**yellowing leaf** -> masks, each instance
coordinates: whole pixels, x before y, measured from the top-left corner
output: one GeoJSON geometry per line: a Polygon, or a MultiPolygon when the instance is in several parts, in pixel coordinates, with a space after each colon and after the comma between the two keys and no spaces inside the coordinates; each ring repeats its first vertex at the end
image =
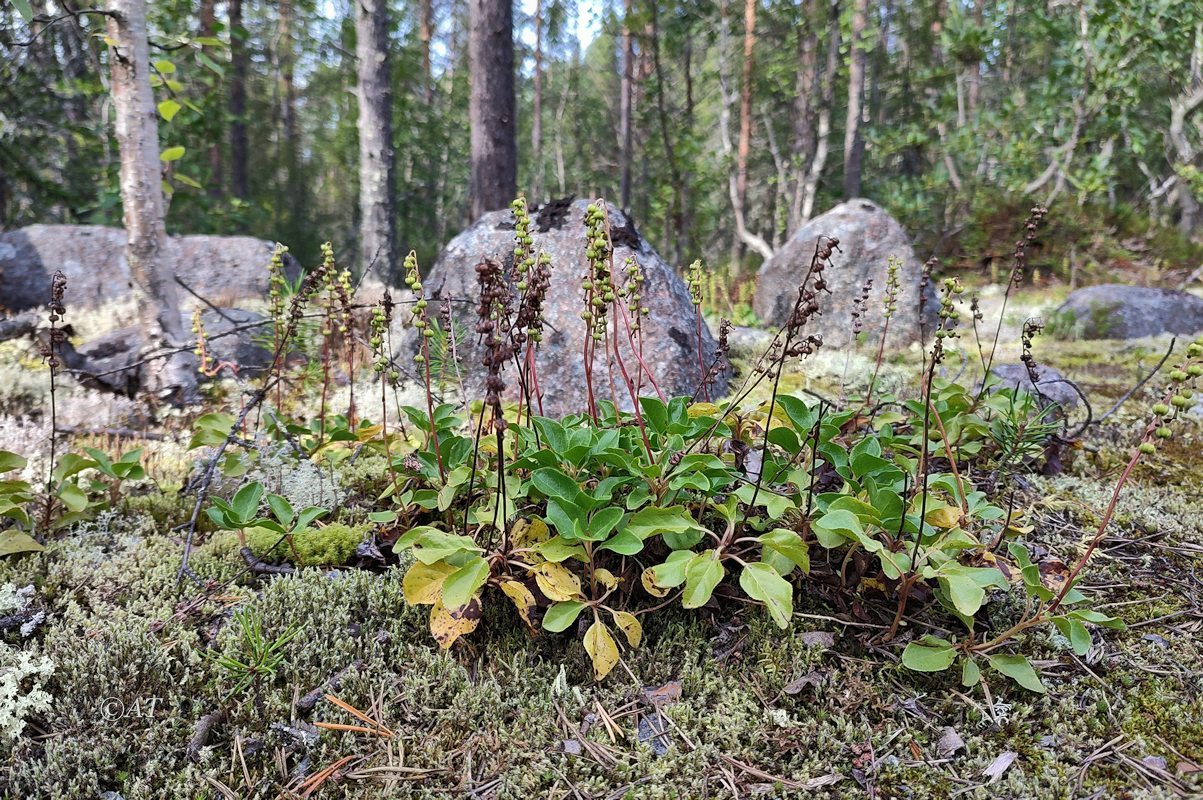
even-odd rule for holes
{"type": "Polygon", "coordinates": [[[606,625],[597,620],[587,631],[584,638],[584,646],[592,661],[596,680],[601,680],[605,678],[618,662],[619,656],[617,645],[606,625]]]}
{"type": "Polygon", "coordinates": [[[927,513],[925,521],[935,527],[942,529],[950,529],[958,525],[961,517],[961,511],[959,507],[953,506],[945,506],[947,507],[932,510],[927,513]]]}
{"type": "Polygon", "coordinates": [[[173,146],[163,150],[160,155],[160,160],[164,162],[170,162],[178,160],[183,157],[186,151],[185,146],[173,146]]]}
{"type": "Polygon", "coordinates": [[[710,402],[696,402],[687,407],[687,413],[690,418],[705,417],[713,417],[720,413],[720,409],[718,405],[710,402]]]}
{"type": "MultiPolygon", "coordinates": [[[[541,519],[535,518],[531,520],[519,519],[514,522],[511,532],[511,541],[514,549],[522,549],[535,548],[552,538],[547,524],[541,519]]],[[[520,554],[520,558],[528,563],[533,564],[540,560],[537,553],[530,552],[520,554]]]]}
{"type": "Polygon", "coordinates": [[[453,609],[447,609],[440,600],[433,605],[430,617],[430,628],[433,636],[443,650],[449,649],[459,637],[475,630],[481,620],[481,609],[479,597],[473,597],[466,605],[453,609]]]}
{"type": "Polygon", "coordinates": [[[172,99],[168,99],[158,103],[157,108],[160,115],[165,121],[170,122],[182,107],[180,103],[172,99]]]}
{"type": "Polygon", "coordinates": [[[661,598],[667,596],[670,590],[659,586],[655,582],[655,574],[653,568],[649,567],[642,572],[641,577],[641,582],[645,590],[654,597],[661,598]]]}
{"type": "Polygon", "coordinates": [[[532,592],[522,583],[516,580],[508,580],[501,583],[500,588],[505,595],[510,598],[516,607],[525,624],[533,630],[536,629],[531,617],[531,612],[535,606],[536,600],[532,592]]]}
{"type": "Polygon", "coordinates": [[[595,578],[605,586],[610,589],[616,588],[620,580],[608,570],[603,568],[599,568],[594,571],[595,578]]]}
{"type": "Polygon", "coordinates": [[[580,579],[561,564],[546,562],[537,567],[535,571],[536,583],[544,595],[549,599],[555,601],[565,601],[582,596],[580,579]]]}
{"type": "Polygon", "coordinates": [[[629,644],[633,648],[637,648],[641,642],[642,636],[642,627],[637,617],[627,612],[618,611],[620,612],[612,612],[615,623],[618,627],[625,635],[629,644]]]}
{"type": "Polygon", "coordinates": [[[416,562],[412,565],[403,578],[402,589],[406,602],[412,605],[434,604],[441,598],[443,583],[449,575],[455,572],[457,568],[440,561],[430,565],[416,562]]]}

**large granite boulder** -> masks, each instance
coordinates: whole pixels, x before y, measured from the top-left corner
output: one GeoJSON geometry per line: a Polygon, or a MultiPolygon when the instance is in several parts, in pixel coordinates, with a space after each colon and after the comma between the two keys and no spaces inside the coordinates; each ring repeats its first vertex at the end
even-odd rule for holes
{"type": "MultiPolygon", "coordinates": [[[[59,269],[67,276],[66,308],[89,308],[130,295],[130,276],[125,256],[126,236],[124,229],[87,225],[44,225],[38,224],[0,234],[0,308],[9,314],[45,305],[49,298],[52,275],[59,269]]],[[[191,289],[217,306],[265,297],[268,286],[267,268],[275,246],[264,240],[243,236],[190,235],[169,237],[162,256],[170,270],[191,289]]],[[[300,264],[288,255],[284,268],[291,281],[300,274],[300,264]]],[[[176,287],[182,307],[191,307],[196,301],[186,290],[176,287]]]]}
{"type": "Polygon", "coordinates": [[[1165,334],[1194,334],[1203,330],[1203,299],[1183,291],[1113,284],[1105,284],[1073,291],[1056,313],[1060,323],[1059,328],[1082,339],[1128,339],[1165,334]]]}
{"type": "MultiPolygon", "coordinates": [[[[779,326],[784,323],[797,298],[798,285],[809,269],[819,236],[839,239],[839,249],[833,256],[833,266],[823,273],[829,292],[820,296],[821,315],[808,323],[808,331],[822,334],[826,346],[845,346],[852,336],[852,312],[866,281],[871,278],[873,283],[863,329],[875,340],[884,325],[883,305],[888,259],[893,256],[901,260],[899,272],[900,290],[896,311],[891,320],[887,344],[899,345],[920,339],[919,290],[923,265],[916,256],[906,233],[897,221],[879,206],[865,199],[854,199],[839,205],[804,225],[760,268],[753,307],[758,316],[768,325],[779,326]]],[[[935,328],[938,308],[935,292],[929,284],[924,317],[928,336],[935,328]]]]}
{"type": "MultiPolygon", "coordinates": [[[[544,307],[545,333],[537,357],[537,373],[544,415],[554,416],[583,411],[587,408],[585,373],[582,355],[586,331],[582,310],[582,277],[585,267],[584,216],[588,201],[552,203],[534,215],[533,235],[535,251],[549,254],[553,269],[544,307]]],[[[630,219],[616,209],[610,209],[616,275],[627,257],[634,256],[644,271],[642,302],[649,312],[642,322],[642,357],[666,397],[692,394],[699,384],[700,371],[694,307],[685,283],[636,230],[630,219]]],[[[441,300],[450,299],[456,324],[468,332],[460,350],[461,370],[469,397],[483,397],[482,350],[474,333],[479,292],[475,266],[485,258],[497,259],[509,270],[513,262],[514,214],[506,210],[488,213],[456,237],[442,250],[424,284],[424,294],[432,301],[428,311],[436,314],[441,300]]],[[[612,380],[620,406],[629,410],[631,403],[618,365],[607,365],[599,354],[592,371],[596,398],[610,400],[612,380]]],[[[702,325],[702,360],[708,369],[715,358],[715,342],[708,328],[702,325]]],[[[623,334],[619,346],[628,373],[635,379],[640,367],[623,334]]],[[[503,374],[509,399],[516,399],[519,392],[513,364],[503,374]]],[[[715,396],[725,393],[729,376],[723,372],[710,393],[715,396]]],[[[411,355],[415,351],[417,338],[407,334],[402,349],[411,355]]],[[[644,380],[642,394],[655,394],[644,380]]]]}

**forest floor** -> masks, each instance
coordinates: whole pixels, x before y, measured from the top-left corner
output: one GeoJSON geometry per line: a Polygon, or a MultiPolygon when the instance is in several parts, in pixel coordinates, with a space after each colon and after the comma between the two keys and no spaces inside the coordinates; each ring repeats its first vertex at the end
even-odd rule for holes
{"type": "MultiPolygon", "coordinates": [[[[182,543],[171,529],[190,515],[192,498],[177,494],[190,468],[181,425],[169,426],[167,442],[78,436],[76,446],[147,447],[152,486],[123,498],[116,509],[50,541],[43,553],[0,559],[0,597],[28,584],[47,618],[20,647],[54,666],[39,682],[51,699],[50,710],[32,714],[16,743],[0,738],[0,795],[16,798],[468,797],[475,798],[674,798],[807,796],[861,798],[1141,798],[1203,796],[1203,420],[1187,418],[1169,444],[1140,465],[1084,581],[1097,609],[1124,619],[1126,631],[1096,630],[1089,651],[1080,658],[1056,632],[1032,633],[1023,643],[1049,690],[1043,696],[995,681],[965,690],[953,674],[919,675],[900,666],[901,646],[915,619],[894,644],[872,644],[888,604],[868,595],[843,604],[805,582],[796,602],[794,627],[782,633],[754,606],[663,612],[645,622],[644,641],[606,681],[596,683],[579,639],[551,634],[528,636],[510,610],[491,605],[478,631],[445,653],[431,640],[424,610],[406,607],[399,569],[307,568],[285,576],[249,576],[232,533],[209,533],[190,560],[201,585],[176,582],[182,543]],[[227,675],[215,654],[240,658],[244,644],[231,614],[255,608],[269,638],[297,625],[277,669],[229,702],[227,675]]],[[[1159,383],[1157,379],[1076,440],[1059,475],[1022,474],[1008,488],[1028,510],[1035,541],[1069,563],[1091,537],[1159,383]]],[[[1041,337],[1035,355],[1079,384],[1100,417],[1159,362],[1169,342],[1061,342],[1041,337]]],[[[867,354],[826,354],[786,381],[790,389],[833,396],[865,379],[867,354]]],[[[37,420],[21,422],[22,399],[3,399],[1,450],[45,446],[37,420]]],[[[71,388],[62,401],[68,425],[118,426],[129,407],[105,401],[105,415],[85,414],[89,395],[71,388]]],[[[899,386],[916,381],[918,352],[891,354],[886,378],[899,386]]],[[[1011,333],[1050,295],[1032,292],[1008,314],[1011,333]]],[[[1004,335],[1001,359],[1015,359],[1017,337],[1004,335]]]]}

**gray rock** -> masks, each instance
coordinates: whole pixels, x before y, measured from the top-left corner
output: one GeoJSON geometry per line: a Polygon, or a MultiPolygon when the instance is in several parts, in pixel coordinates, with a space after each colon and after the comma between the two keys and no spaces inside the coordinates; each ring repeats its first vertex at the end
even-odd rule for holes
{"type": "Polygon", "coordinates": [[[774,332],[759,328],[744,326],[733,326],[728,335],[728,342],[731,355],[736,357],[749,358],[756,358],[767,348],[774,338],[774,332]]]}
{"type": "MultiPolygon", "coordinates": [[[[139,328],[134,326],[115,330],[83,345],[77,350],[68,343],[60,344],[60,354],[64,363],[83,385],[131,397],[136,395],[141,384],[139,372],[143,343],[139,328]]],[[[260,314],[239,309],[207,309],[202,315],[209,357],[218,364],[234,365],[239,376],[245,377],[260,373],[270,366],[273,356],[272,348],[260,342],[271,335],[271,325],[252,325],[268,318],[260,314]]],[[[191,326],[191,315],[187,315],[184,324],[187,331],[191,326]]],[[[222,377],[230,374],[228,367],[218,372],[222,377]]]]}
{"type": "MultiPolygon", "coordinates": [[[[587,328],[579,316],[582,309],[581,281],[585,263],[584,216],[588,201],[556,204],[553,213],[536,214],[532,233],[535,251],[549,254],[553,270],[544,309],[545,333],[537,355],[538,386],[543,395],[542,412],[551,417],[585,410],[587,406],[585,374],[582,353],[587,328]]],[[[648,243],[621,212],[610,209],[616,274],[627,257],[634,256],[644,270],[642,302],[649,311],[642,324],[642,357],[666,397],[693,393],[699,382],[700,371],[694,309],[685,283],[648,243]]],[[[437,312],[439,300],[450,299],[455,323],[468,332],[460,349],[462,375],[470,398],[483,397],[484,370],[474,331],[479,292],[475,267],[484,257],[500,260],[508,270],[513,261],[514,223],[511,211],[490,212],[453,239],[443,250],[423,284],[426,296],[432,301],[428,311],[437,312]]],[[[629,410],[631,403],[619,366],[605,364],[599,353],[592,374],[596,399],[611,400],[611,380],[620,406],[629,410]]],[[[628,374],[635,380],[640,365],[622,333],[618,342],[628,374]]],[[[702,326],[702,362],[709,368],[715,356],[715,342],[707,326],[702,326]]],[[[519,391],[512,363],[503,373],[507,397],[516,400],[519,391]]],[[[411,354],[416,351],[416,337],[408,334],[400,349],[411,354]]],[[[713,395],[725,394],[729,375],[720,374],[713,395]]],[[[644,380],[642,391],[645,395],[655,394],[644,380]]]]}
{"type": "MultiPolygon", "coordinates": [[[[783,324],[797,297],[798,284],[809,268],[819,236],[839,239],[839,249],[824,276],[830,293],[820,296],[821,316],[811,322],[809,330],[823,334],[825,346],[844,346],[851,340],[853,306],[868,278],[873,281],[864,328],[874,341],[884,326],[883,305],[888,260],[892,255],[903,261],[899,271],[900,291],[896,311],[890,323],[887,345],[902,345],[919,339],[921,334],[918,295],[922,266],[900,224],[879,206],[865,199],[855,199],[839,205],[804,225],[760,268],[753,306],[759,317],[772,327],[783,324]]],[[[925,330],[929,333],[935,329],[938,307],[934,289],[929,284],[925,304],[925,330]]]]}
{"type": "Polygon", "coordinates": [[[1061,324],[1056,327],[1072,335],[1085,339],[1129,339],[1166,334],[1193,334],[1203,330],[1203,299],[1186,292],[1163,289],[1112,284],[1107,284],[1080,289],[1072,293],[1056,312],[1061,324]]]}
{"type": "Polygon", "coordinates": [[[1024,364],[1003,364],[994,366],[990,372],[1001,380],[1001,387],[1019,388],[1033,395],[1039,394],[1068,411],[1076,408],[1081,405],[1081,398],[1068,379],[1055,369],[1041,365],[1037,368],[1037,381],[1035,385],[1040,391],[1036,391],[1024,364]]]}
{"type": "MultiPolygon", "coordinates": [[[[130,276],[125,257],[126,237],[124,229],[87,225],[36,225],[0,234],[0,304],[9,312],[18,312],[47,304],[53,273],[62,269],[68,280],[65,299],[66,309],[92,307],[130,295],[130,276]]],[[[169,236],[163,257],[174,274],[200,295],[219,306],[265,296],[268,282],[267,267],[275,246],[268,241],[244,236],[169,236]]],[[[300,264],[289,255],[284,265],[290,281],[300,274],[300,264]]],[[[186,291],[176,286],[182,306],[189,307],[195,302],[186,291]]]]}

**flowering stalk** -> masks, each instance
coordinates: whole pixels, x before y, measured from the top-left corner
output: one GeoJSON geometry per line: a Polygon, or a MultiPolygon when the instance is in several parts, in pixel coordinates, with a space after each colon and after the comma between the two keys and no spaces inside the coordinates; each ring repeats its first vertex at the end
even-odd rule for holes
{"type": "Polygon", "coordinates": [[[872,407],[872,397],[876,382],[883,359],[885,344],[891,319],[897,309],[897,301],[900,290],[900,284],[899,273],[902,262],[899,258],[891,256],[887,262],[887,273],[883,307],[883,327],[873,373],[867,390],[865,403],[866,407],[872,407]]]}
{"type": "Polygon", "coordinates": [[[386,288],[379,304],[373,310],[369,325],[369,343],[374,356],[373,369],[380,379],[381,399],[381,431],[387,462],[395,493],[399,490],[396,472],[391,455],[391,447],[387,424],[387,393],[389,386],[395,387],[400,377],[392,362],[390,353],[392,348],[386,348],[385,342],[391,327],[392,314],[394,305],[391,295],[386,288]]]}
{"type": "Polygon", "coordinates": [[[429,361],[429,339],[434,337],[434,331],[430,329],[426,310],[428,302],[423,295],[423,289],[415,251],[411,250],[403,261],[406,274],[405,282],[417,298],[412,313],[412,324],[419,334],[421,351],[413,356],[414,360],[422,371],[428,411],[429,431],[428,443],[434,451],[441,479],[445,482],[446,476],[440,450],[434,414],[429,361]]]}
{"type": "Polygon", "coordinates": [[[695,260],[688,269],[686,279],[695,313],[696,342],[698,362],[700,373],[699,393],[704,392],[701,399],[710,400],[709,390],[701,388],[706,378],[706,370],[704,362],[702,332],[703,277],[701,260],[695,260]]]}

